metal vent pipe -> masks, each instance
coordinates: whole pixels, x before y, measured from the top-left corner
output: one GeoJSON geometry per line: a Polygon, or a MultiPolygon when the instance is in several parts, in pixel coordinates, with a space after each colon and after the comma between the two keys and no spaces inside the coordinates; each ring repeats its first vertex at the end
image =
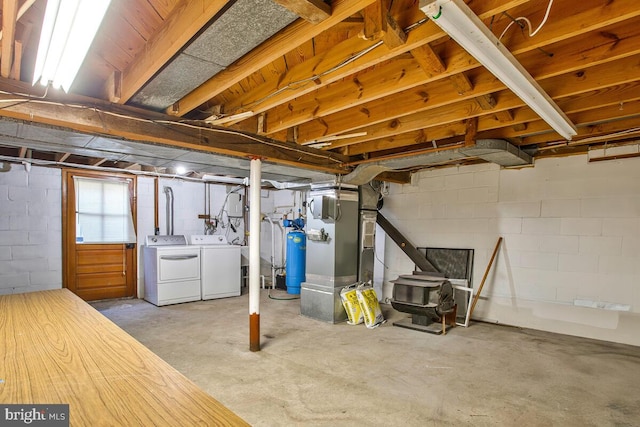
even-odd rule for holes
{"type": "Polygon", "coordinates": [[[168,186],[164,186],[163,190],[166,196],[166,235],[173,235],[174,231],[174,198],[172,188],[168,186]]]}

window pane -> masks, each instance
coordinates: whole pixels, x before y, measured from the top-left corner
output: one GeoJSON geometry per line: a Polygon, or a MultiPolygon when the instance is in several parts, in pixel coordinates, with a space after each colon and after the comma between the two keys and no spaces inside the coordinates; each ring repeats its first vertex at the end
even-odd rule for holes
{"type": "Polygon", "coordinates": [[[129,201],[129,181],[110,181],[91,178],[74,177],[76,200],[76,241],[88,243],[134,243],[136,239],[129,201]]]}

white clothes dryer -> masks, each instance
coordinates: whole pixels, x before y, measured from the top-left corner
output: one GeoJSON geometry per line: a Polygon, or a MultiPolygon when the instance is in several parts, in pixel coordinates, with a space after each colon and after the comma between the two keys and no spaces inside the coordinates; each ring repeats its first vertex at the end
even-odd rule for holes
{"type": "Polygon", "coordinates": [[[201,299],[206,300],[237,296],[241,295],[241,247],[237,245],[229,245],[225,236],[219,235],[192,235],[190,238],[190,246],[196,245],[200,247],[201,277],[201,299]]]}

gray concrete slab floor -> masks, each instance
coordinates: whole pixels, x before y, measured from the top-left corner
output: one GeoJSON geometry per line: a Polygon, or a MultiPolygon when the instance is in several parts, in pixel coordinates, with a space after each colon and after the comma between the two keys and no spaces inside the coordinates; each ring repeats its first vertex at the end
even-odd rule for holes
{"type": "MultiPolygon", "coordinates": [[[[299,300],[287,301],[268,299],[266,290],[261,290],[261,352],[249,352],[248,296],[156,307],[142,300],[118,300],[93,303],[94,307],[217,399],[254,426],[496,426],[640,426],[640,348],[525,329],[473,322],[469,328],[457,327],[441,336],[395,327],[391,323],[408,316],[383,304],[383,312],[389,322],[375,329],[367,329],[364,325],[328,324],[299,315],[299,300]]],[[[283,291],[273,291],[273,296],[288,297],[283,291]]]]}

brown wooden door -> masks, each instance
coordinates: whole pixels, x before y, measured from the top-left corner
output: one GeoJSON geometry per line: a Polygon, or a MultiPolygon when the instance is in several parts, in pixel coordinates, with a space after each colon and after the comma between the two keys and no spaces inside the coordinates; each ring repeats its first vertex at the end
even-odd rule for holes
{"type": "Polygon", "coordinates": [[[77,224],[76,183],[73,177],[89,178],[106,181],[111,183],[118,182],[128,187],[131,214],[135,224],[136,213],[135,192],[135,176],[120,174],[107,174],[100,172],[63,170],[63,285],[86,301],[95,300],[136,296],[136,243],[104,243],[84,242],[78,235],[77,224]]]}

